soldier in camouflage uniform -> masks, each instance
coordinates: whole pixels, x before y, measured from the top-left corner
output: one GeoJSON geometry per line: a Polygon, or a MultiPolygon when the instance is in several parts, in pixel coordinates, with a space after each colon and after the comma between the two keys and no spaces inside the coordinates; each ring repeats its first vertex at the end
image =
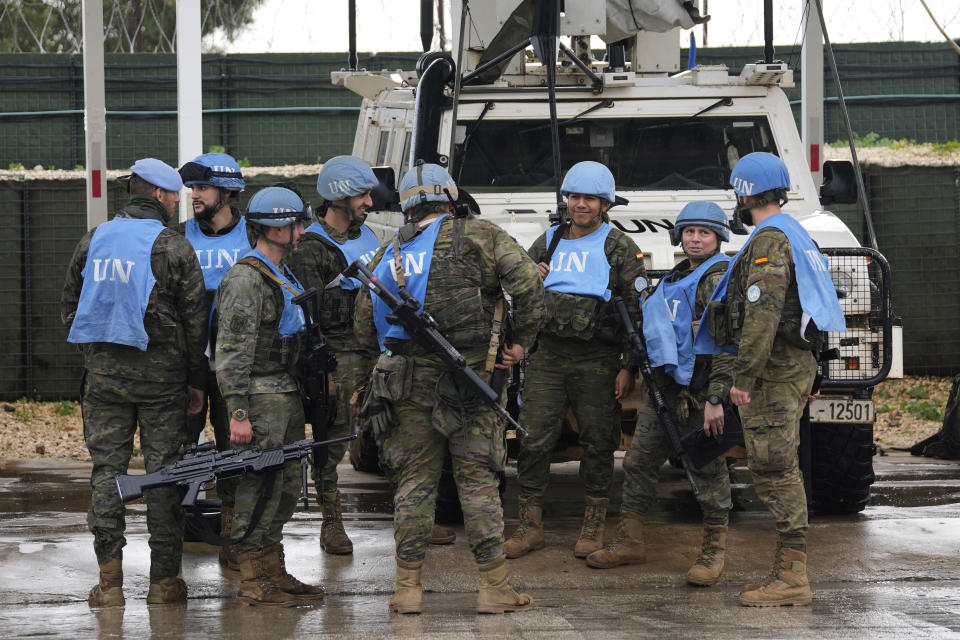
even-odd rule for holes
{"type": "Polygon", "coordinates": [[[747,606],[809,605],[812,599],[806,569],[807,504],[798,462],[799,425],[817,369],[815,354],[822,345],[822,331],[845,331],[842,311],[827,269],[827,262],[804,229],[791,217],[780,212],[791,184],[783,161],[769,153],[751,153],[737,161],[730,178],[738,199],[737,218],[756,227],[718,287],[706,314],[706,332],[702,324],[696,340],[697,353],[707,353],[725,345],[736,352],[730,400],[740,407],[746,449],[756,491],[775,518],[779,539],[772,573],[762,582],[743,586],[739,602],[747,606]]]}
{"type": "Polygon", "coordinates": [[[579,428],[579,441],[583,449],[579,472],[586,492],[585,514],[574,554],[581,559],[602,548],[605,519],[613,473],[613,455],[619,441],[621,400],[632,392],[637,368],[625,340],[625,333],[610,297],[621,296],[632,314],[638,312],[638,289],[646,286],[642,256],[633,240],[607,223],[607,210],[616,202],[614,178],[606,167],[596,162],[579,162],[566,173],[561,190],[567,197],[572,224],[567,227],[552,227],[528,249],[544,280],[546,317],[538,338],[538,349],[532,354],[526,371],[520,420],[529,433],[520,440],[518,467],[520,525],[503,547],[509,559],[543,548],[543,498],[549,482],[550,455],[559,437],[564,416],[571,408],[579,428]],[[554,232],[563,234],[551,256],[547,256],[554,232]]]}
{"type": "MultiPolygon", "coordinates": [[[[204,277],[208,305],[212,307],[217,287],[227,270],[255,244],[239,208],[232,206],[245,186],[239,165],[232,156],[222,153],[204,153],[180,168],[179,172],[185,186],[190,187],[194,217],[178,226],[179,231],[185,235],[196,251],[204,277]]],[[[206,426],[208,409],[217,450],[229,450],[229,417],[217,383],[212,363],[208,363],[205,385],[205,403],[200,412],[187,418],[188,441],[195,444],[206,426]]],[[[228,537],[231,530],[236,479],[230,478],[217,480],[217,494],[221,501],[221,536],[228,537]]],[[[230,546],[222,546],[219,552],[219,560],[222,565],[237,570],[236,554],[230,546]]],[[[211,316],[210,342],[215,344],[215,311],[211,316]]]]}
{"type": "MultiPolygon", "coordinates": [[[[726,353],[693,357],[693,337],[700,318],[727,267],[729,258],[720,252],[721,241],[729,241],[729,227],[725,214],[715,203],[694,202],[684,206],[671,233],[674,244],[680,243],[687,258],[665,276],[643,305],[644,330],[655,381],[668,405],[674,408],[676,423],[681,435],[702,428],[711,434],[723,430],[723,405],[731,385],[730,369],[734,357],[726,353]]],[[[637,427],[623,463],[625,477],[620,519],[616,537],[609,546],[588,555],[587,565],[597,568],[609,568],[646,561],[642,534],[645,514],[655,499],[659,471],[672,451],[660,424],[652,400],[649,396],[638,417],[637,427]]],[[[688,583],[705,586],[715,584],[722,572],[729,511],[732,507],[728,469],[722,456],[698,470],[688,462],[699,492],[698,499],[703,510],[704,532],[701,553],[686,575],[688,583]]]]}
{"type": "MultiPolygon", "coordinates": [[[[371,379],[372,392],[391,406],[393,425],[378,433],[381,461],[395,484],[394,507],[397,579],[389,609],[402,613],[420,613],[422,592],[420,574],[431,532],[439,480],[447,449],[452,455],[453,471],[464,514],[466,535],[483,580],[476,605],[478,613],[500,613],[533,607],[532,597],[516,593],[508,582],[503,549],[503,523],[497,476],[506,460],[504,425],[472,388],[449,369],[439,356],[428,351],[402,328],[387,322],[388,308],[365,291],[357,299],[355,329],[362,343],[382,350],[371,379]]],[[[491,341],[495,309],[506,292],[511,298],[515,317],[510,344],[502,346],[502,369],[514,365],[532,344],[543,313],[543,291],[535,265],[511,237],[495,225],[471,216],[450,216],[451,204],[447,194],[457,198],[457,188],[445,170],[437,165],[427,164],[411,168],[400,183],[400,200],[409,222],[398,231],[396,240],[380,250],[369,266],[382,282],[395,290],[402,285],[436,318],[445,336],[475,370],[482,372],[491,341]]]]}
{"type": "MultiPolygon", "coordinates": [[[[70,327],[69,341],[82,345],[85,369],[82,396],[84,436],[93,464],[88,521],[100,570],[100,583],[89,592],[90,606],[119,606],[125,603],[122,587],[122,549],[125,545],[125,509],[116,489],[115,476],[126,473],[138,424],[147,473],[176,462],[180,446],[186,441],[186,414],[199,412],[203,401],[207,308],[201,271],[192,247],[180,234],[165,227],[177,205],[182,184],[178,172],[156,159],[142,159],[131,168],[129,203],[110,221],[85,234],[78,244],[69,265],[61,301],[62,320],[70,327]]],[[[147,517],[151,554],[149,604],[186,601],[186,586],[180,577],[183,529],[179,489],[171,486],[146,491],[147,517]]]]}
{"type": "MultiPolygon", "coordinates": [[[[235,449],[270,449],[295,442],[305,437],[304,413],[297,380],[294,376],[294,360],[305,325],[302,310],[291,301],[302,289],[294,276],[281,264],[284,257],[297,248],[309,210],[301,198],[287,188],[268,187],[255,194],[248,205],[247,220],[254,228],[257,244],[226,273],[219,287],[217,297],[219,319],[215,359],[217,379],[230,415],[230,437],[235,449]]],[[[300,489],[300,469],[296,461],[290,461],[282,470],[265,474],[249,473],[238,480],[231,535],[237,539],[253,527],[248,536],[235,545],[242,580],[237,601],[246,605],[287,607],[324,598],[323,589],[302,583],[286,571],[281,529],[294,513],[300,489]],[[259,501],[264,500],[259,522],[252,521],[259,501]]]]}

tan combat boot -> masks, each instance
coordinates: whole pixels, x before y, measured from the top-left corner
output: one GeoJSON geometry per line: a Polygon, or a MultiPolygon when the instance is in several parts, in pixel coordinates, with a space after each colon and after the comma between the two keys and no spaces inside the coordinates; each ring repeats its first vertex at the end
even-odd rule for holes
{"type": "Polygon", "coordinates": [[[397,557],[396,559],[397,569],[394,595],[389,600],[390,611],[402,614],[421,614],[422,593],[421,578],[422,561],[416,562],[406,562],[397,557]]]}
{"type": "Polygon", "coordinates": [[[321,601],[324,597],[325,593],[322,587],[310,585],[302,582],[287,572],[285,564],[285,557],[283,545],[279,543],[265,548],[262,553],[262,562],[265,574],[273,585],[285,593],[295,596],[299,600],[305,602],[312,602],[321,601]]]}
{"type": "Polygon", "coordinates": [[[510,586],[507,576],[505,557],[502,556],[494,560],[486,563],[478,563],[481,579],[481,586],[478,594],[477,607],[477,613],[488,614],[494,614],[531,609],[534,605],[533,598],[527,594],[519,594],[510,586]]]}
{"type": "Polygon", "coordinates": [[[88,598],[88,602],[91,607],[125,606],[125,600],[122,589],[123,579],[122,558],[113,558],[106,563],[99,565],[99,583],[91,589],[88,598]]]}
{"type": "Polygon", "coordinates": [[[724,566],[724,554],[728,526],[709,526],[705,524],[701,551],[693,566],[687,572],[686,579],[689,584],[700,586],[709,586],[714,584],[718,581],[724,566]]]}
{"type": "Polygon", "coordinates": [[[321,495],[321,505],[323,517],[321,528],[321,546],[327,553],[336,555],[351,554],[353,550],[352,542],[345,532],[342,521],[341,498],[339,491],[335,490],[330,492],[326,492],[321,495]]]}
{"type": "Polygon", "coordinates": [[[544,548],[545,544],[542,522],[543,504],[543,498],[538,496],[532,496],[527,498],[519,497],[519,514],[520,524],[509,539],[505,541],[503,548],[507,558],[511,559],[520,557],[531,551],[544,548]]]}
{"type": "Polygon", "coordinates": [[[298,599],[292,595],[282,591],[274,585],[266,574],[261,551],[238,554],[238,561],[242,580],[237,598],[238,602],[245,605],[256,606],[291,607],[298,604],[298,599]]]}
{"type": "MultiPolygon", "coordinates": [[[[231,570],[238,571],[239,567],[237,560],[237,554],[233,546],[221,546],[218,554],[218,558],[220,565],[231,570]]],[[[233,507],[227,506],[221,506],[221,526],[220,537],[230,537],[232,528],[233,516],[233,507]]]]}
{"type": "Polygon", "coordinates": [[[623,512],[617,526],[616,536],[613,542],[606,547],[587,555],[587,565],[594,568],[606,569],[628,564],[640,564],[646,562],[645,547],[643,540],[643,533],[644,517],[638,514],[630,512],[623,512]]]}
{"type": "Polygon", "coordinates": [[[575,546],[574,555],[578,558],[585,558],[594,552],[603,549],[606,511],[609,502],[609,498],[594,498],[587,496],[585,511],[580,534],[575,546]]]}
{"type": "Polygon", "coordinates": [[[456,532],[451,528],[435,524],[434,523],[429,542],[429,544],[436,545],[445,545],[453,543],[456,539],[456,532]]]}
{"type": "Polygon", "coordinates": [[[767,607],[772,606],[799,606],[811,604],[811,592],[806,572],[806,554],[789,548],[780,548],[773,574],[758,585],[746,585],[739,595],[740,604],[747,606],[767,607]]]}
{"type": "Polygon", "coordinates": [[[179,577],[173,576],[174,577],[150,578],[150,584],[147,599],[147,604],[162,604],[185,603],[187,600],[187,590],[185,582],[179,577]]]}

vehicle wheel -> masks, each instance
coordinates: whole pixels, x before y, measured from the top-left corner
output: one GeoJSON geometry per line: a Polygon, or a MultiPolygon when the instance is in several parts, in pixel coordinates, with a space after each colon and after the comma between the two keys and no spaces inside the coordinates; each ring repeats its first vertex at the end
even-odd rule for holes
{"type": "Polygon", "coordinates": [[[822,514],[847,514],[860,512],[868,505],[871,495],[871,486],[875,479],[872,463],[876,448],[873,439],[873,424],[825,423],[811,423],[812,477],[812,497],[811,511],[822,514]]]}
{"type": "Polygon", "coordinates": [[[354,469],[361,472],[378,473],[382,472],[379,462],[378,448],[372,436],[361,429],[356,440],[352,441],[349,448],[349,459],[354,469]]]}

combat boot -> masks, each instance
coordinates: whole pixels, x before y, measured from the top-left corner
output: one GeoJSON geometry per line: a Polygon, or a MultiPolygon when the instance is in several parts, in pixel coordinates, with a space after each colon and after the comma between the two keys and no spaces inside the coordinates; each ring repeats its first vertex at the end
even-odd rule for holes
{"type": "Polygon", "coordinates": [[[799,606],[811,604],[811,592],[806,572],[806,553],[787,548],[780,548],[772,575],[759,584],[745,586],[739,597],[740,604],[747,606],[767,607],[772,606],[799,606]]]}
{"type": "MultiPolygon", "coordinates": [[[[221,546],[219,552],[218,557],[220,565],[231,570],[238,571],[239,567],[237,560],[237,554],[233,546],[221,546]]],[[[221,529],[220,536],[227,538],[231,536],[233,517],[233,507],[227,506],[221,506],[221,529]]]]}
{"type": "Polygon", "coordinates": [[[278,543],[265,548],[262,553],[262,561],[265,574],[273,585],[285,593],[295,596],[298,600],[306,602],[313,601],[319,601],[324,598],[325,593],[322,587],[310,585],[302,582],[287,572],[285,564],[285,555],[283,545],[278,543]]]}
{"type": "Polygon", "coordinates": [[[326,492],[321,495],[321,505],[323,517],[321,528],[321,546],[327,553],[336,555],[351,554],[353,550],[352,542],[345,532],[342,521],[341,496],[338,489],[330,492],[326,492]]]}
{"type": "Polygon", "coordinates": [[[585,511],[580,534],[575,546],[574,555],[578,558],[585,558],[593,552],[603,549],[604,545],[605,520],[607,507],[609,503],[609,498],[593,498],[587,495],[585,511]]]}
{"type": "Polygon", "coordinates": [[[435,524],[434,523],[429,542],[429,544],[436,545],[445,545],[453,543],[456,539],[456,532],[451,528],[435,524]]]}
{"type": "Polygon", "coordinates": [[[265,571],[262,551],[255,551],[237,555],[242,580],[237,598],[238,602],[245,605],[256,606],[291,607],[298,604],[298,599],[293,595],[283,592],[271,582],[265,571]]]}
{"type": "Polygon", "coordinates": [[[539,496],[532,496],[527,498],[520,497],[518,507],[520,524],[509,539],[505,541],[503,548],[507,558],[514,559],[522,556],[531,551],[544,548],[545,544],[542,522],[543,504],[543,498],[539,496]]]}
{"type": "Polygon", "coordinates": [[[640,564],[646,562],[645,547],[643,540],[643,533],[644,517],[638,514],[624,511],[618,522],[616,536],[614,540],[610,545],[587,556],[587,565],[594,568],[606,569],[628,564],[640,564]]]}
{"type": "Polygon", "coordinates": [[[517,593],[509,584],[507,576],[505,557],[501,556],[496,559],[486,563],[478,563],[481,579],[481,586],[478,594],[477,607],[477,613],[488,614],[494,614],[531,609],[534,605],[533,599],[530,595],[517,593]]]}
{"type": "Polygon", "coordinates": [[[88,598],[88,602],[91,607],[125,606],[125,600],[122,589],[123,579],[122,558],[113,558],[106,563],[99,565],[99,583],[91,589],[88,598]]]}
{"type": "Polygon", "coordinates": [[[687,582],[692,585],[705,586],[713,585],[718,581],[724,566],[724,554],[728,526],[713,526],[705,525],[701,551],[693,566],[688,571],[686,575],[687,582]]]}
{"type": "Polygon", "coordinates": [[[176,576],[171,577],[150,578],[150,584],[147,599],[147,604],[162,604],[185,603],[187,600],[187,589],[184,580],[176,576]]]}
{"type": "Polygon", "coordinates": [[[397,557],[397,563],[395,590],[394,594],[389,600],[390,611],[404,614],[421,614],[422,592],[421,577],[422,561],[412,562],[406,562],[397,557]]]}

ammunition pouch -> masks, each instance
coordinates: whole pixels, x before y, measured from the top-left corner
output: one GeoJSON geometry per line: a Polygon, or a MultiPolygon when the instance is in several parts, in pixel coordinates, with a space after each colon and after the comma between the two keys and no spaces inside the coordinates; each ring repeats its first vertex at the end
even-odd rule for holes
{"type": "Polygon", "coordinates": [[[545,320],[541,331],[563,338],[571,337],[586,340],[593,338],[599,323],[601,301],[592,297],[556,292],[547,289],[544,296],[545,312],[545,320]]]}
{"type": "Polygon", "coordinates": [[[731,301],[711,301],[708,305],[706,312],[706,318],[714,343],[719,347],[733,345],[738,343],[743,324],[744,306],[743,302],[731,301]]]}
{"type": "Polygon", "coordinates": [[[479,390],[462,376],[458,375],[453,371],[443,371],[438,378],[436,388],[437,403],[434,408],[432,421],[434,428],[447,437],[457,433],[485,403],[484,399],[479,390]],[[455,419],[451,419],[452,412],[455,419]],[[445,408],[452,411],[444,411],[445,408]]]}
{"type": "Polygon", "coordinates": [[[413,360],[408,356],[387,352],[383,352],[379,357],[372,372],[370,382],[370,394],[376,397],[385,399],[395,402],[407,399],[411,393],[413,378],[413,360]]]}

